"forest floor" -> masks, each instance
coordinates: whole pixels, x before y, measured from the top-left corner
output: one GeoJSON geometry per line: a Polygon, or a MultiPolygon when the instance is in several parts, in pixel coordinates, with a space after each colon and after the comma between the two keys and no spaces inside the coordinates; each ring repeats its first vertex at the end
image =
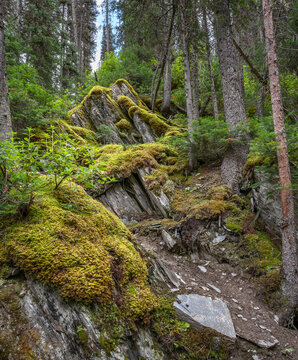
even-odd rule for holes
{"type": "Polygon", "coordinates": [[[164,264],[169,270],[177,275],[180,280],[180,285],[176,287],[172,286],[171,291],[176,294],[197,294],[214,298],[222,298],[227,304],[231,314],[237,336],[236,345],[229,358],[231,360],[243,360],[250,359],[257,360],[270,359],[274,360],[283,359],[298,359],[298,331],[281,327],[278,323],[278,317],[272,311],[259,297],[260,289],[260,285],[251,279],[244,273],[242,269],[232,267],[229,264],[203,260],[193,259],[189,257],[177,255],[168,251],[167,247],[160,236],[153,235],[145,236],[136,235],[138,241],[145,250],[149,252],[164,264]],[[279,341],[276,345],[269,349],[266,349],[255,345],[260,341],[273,343],[279,341]]]}

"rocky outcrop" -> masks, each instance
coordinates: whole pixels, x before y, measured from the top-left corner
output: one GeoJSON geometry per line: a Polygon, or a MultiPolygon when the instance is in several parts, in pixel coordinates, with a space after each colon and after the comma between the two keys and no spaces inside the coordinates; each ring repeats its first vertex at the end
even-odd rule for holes
{"type": "Polygon", "coordinates": [[[134,332],[126,329],[119,323],[115,330],[119,335],[117,339],[112,340],[109,336],[104,325],[102,311],[95,305],[88,307],[73,303],[67,303],[53,290],[30,278],[24,279],[20,278],[4,282],[0,287],[0,359],[19,360],[31,357],[47,360],[120,360],[125,359],[136,360],[140,359],[153,360],[166,359],[165,355],[160,351],[150,331],[138,327],[134,332]]]}

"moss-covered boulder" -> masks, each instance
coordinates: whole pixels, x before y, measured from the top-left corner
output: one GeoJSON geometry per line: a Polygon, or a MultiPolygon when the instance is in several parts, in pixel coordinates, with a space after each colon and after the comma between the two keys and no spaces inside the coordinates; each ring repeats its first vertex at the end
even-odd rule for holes
{"type": "Polygon", "coordinates": [[[167,132],[182,131],[177,127],[171,126],[163,116],[157,113],[152,113],[147,106],[141,99],[130,84],[125,79],[119,79],[109,88],[99,86],[95,86],[83,100],[80,104],[69,112],[69,121],[76,126],[88,128],[97,132],[103,143],[132,144],[154,142],[156,138],[166,134],[167,132]]]}
{"type": "Polygon", "coordinates": [[[28,218],[6,226],[5,246],[7,251],[6,258],[10,259],[18,267],[42,282],[55,288],[65,299],[78,301],[84,303],[98,303],[104,305],[112,303],[115,299],[116,294],[122,298],[121,307],[128,318],[135,320],[146,317],[154,307],[154,297],[151,292],[147,280],[148,274],[145,260],[134,245],[132,236],[120,220],[105,209],[103,205],[89,197],[81,187],[69,182],[62,184],[60,188],[54,191],[45,183],[45,190],[39,192],[32,207],[28,218]]]}

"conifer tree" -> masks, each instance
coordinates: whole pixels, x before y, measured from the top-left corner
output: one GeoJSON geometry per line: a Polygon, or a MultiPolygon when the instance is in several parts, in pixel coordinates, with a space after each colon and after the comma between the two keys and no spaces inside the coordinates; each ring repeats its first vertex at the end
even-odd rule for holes
{"type": "Polygon", "coordinates": [[[43,83],[48,88],[52,88],[54,81],[54,74],[57,64],[59,52],[58,31],[58,0],[26,0],[24,3],[24,17],[22,33],[28,47],[27,62],[35,67],[43,83]]]}

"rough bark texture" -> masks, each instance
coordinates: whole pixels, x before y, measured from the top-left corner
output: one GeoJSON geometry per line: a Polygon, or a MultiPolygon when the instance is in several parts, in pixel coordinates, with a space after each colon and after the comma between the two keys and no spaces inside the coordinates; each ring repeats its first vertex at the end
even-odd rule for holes
{"type": "Polygon", "coordinates": [[[105,7],[106,23],[106,29],[107,35],[106,39],[107,53],[110,53],[111,49],[110,48],[110,33],[109,16],[109,1],[107,0],[105,2],[105,7]]]}
{"type": "Polygon", "coordinates": [[[166,61],[165,68],[164,81],[163,98],[163,102],[161,108],[161,112],[164,113],[168,113],[170,109],[171,101],[171,72],[172,56],[170,51],[168,51],[168,55],[166,61]]]}
{"type": "MultiPolygon", "coordinates": [[[[77,17],[76,12],[77,4],[77,0],[71,0],[72,19],[73,31],[74,42],[76,47],[77,55],[79,52],[79,45],[78,30],[77,17]]],[[[79,66],[79,57],[78,59],[78,68],[79,66]]]]}
{"type": "Polygon", "coordinates": [[[185,86],[186,100],[186,106],[188,122],[188,133],[190,146],[189,159],[189,167],[190,171],[194,170],[196,166],[196,155],[194,139],[194,127],[193,120],[194,122],[193,111],[193,104],[191,82],[190,64],[189,53],[189,49],[186,37],[186,22],[183,5],[181,6],[180,13],[182,32],[182,43],[183,47],[184,67],[185,86]]]}
{"type": "MultiPolygon", "coordinates": [[[[245,122],[246,118],[242,85],[239,74],[239,62],[235,52],[237,51],[233,42],[230,16],[229,1],[227,0],[220,1],[218,0],[215,7],[217,29],[217,38],[223,94],[224,106],[226,121],[233,129],[241,122],[245,122]]],[[[236,145],[232,143],[224,158],[221,169],[221,173],[223,181],[236,192],[239,192],[239,177],[242,167],[245,163],[248,150],[247,145],[236,145]]]]}
{"type": "Polygon", "coordinates": [[[216,92],[215,88],[215,84],[212,66],[211,56],[210,45],[208,28],[207,21],[206,10],[204,6],[203,8],[203,23],[204,29],[206,36],[206,51],[208,62],[208,67],[210,79],[213,108],[214,117],[217,121],[218,119],[218,106],[216,92]]]}
{"type": "MultiPolygon", "coordinates": [[[[152,84],[151,95],[151,107],[153,112],[157,95],[159,89],[167,60],[170,45],[174,22],[176,11],[176,6],[174,1],[173,3],[173,8],[172,12],[169,26],[166,38],[165,37],[164,48],[161,57],[161,59],[159,63],[155,72],[152,84]],[[160,71],[158,79],[157,84],[154,89],[155,80],[157,73],[160,68],[160,71]]],[[[166,23],[168,23],[168,19],[166,19],[166,23]]]]}
{"type": "Polygon", "coordinates": [[[258,97],[256,109],[256,116],[259,118],[263,118],[264,116],[264,112],[265,100],[266,94],[264,88],[265,87],[260,87],[258,93],[258,97]]]}
{"type": "Polygon", "coordinates": [[[294,204],[293,195],[291,189],[291,179],[284,122],[281,91],[280,84],[273,23],[272,10],[272,5],[270,0],[262,0],[264,19],[265,34],[268,45],[267,54],[268,67],[270,83],[270,88],[274,128],[276,135],[276,141],[280,144],[277,150],[278,166],[281,189],[282,217],[282,263],[284,275],[283,290],[285,296],[289,299],[291,304],[286,314],[287,319],[298,303],[298,275],[297,252],[297,245],[295,229],[294,204]]]}
{"type": "Polygon", "coordinates": [[[193,49],[192,54],[192,91],[193,109],[192,108],[193,115],[193,119],[195,119],[198,123],[200,122],[199,103],[199,92],[198,79],[199,75],[198,68],[199,64],[198,63],[198,54],[196,49],[193,49]]]}
{"type": "Polygon", "coordinates": [[[0,140],[10,136],[6,135],[12,131],[12,127],[10,110],[8,92],[7,78],[6,69],[6,59],[5,46],[4,23],[4,11],[3,7],[4,5],[1,0],[0,7],[0,140]]]}

